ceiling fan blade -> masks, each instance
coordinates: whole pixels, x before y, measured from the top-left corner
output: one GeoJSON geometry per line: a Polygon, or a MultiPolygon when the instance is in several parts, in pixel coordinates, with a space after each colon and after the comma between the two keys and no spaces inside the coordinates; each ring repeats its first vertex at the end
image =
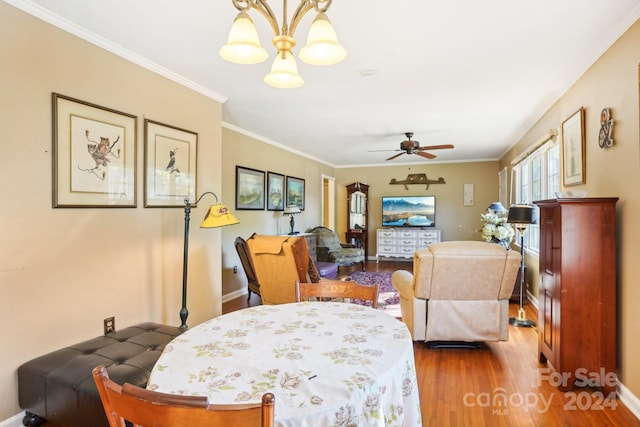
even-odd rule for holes
{"type": "Polygon", "coordinates": [[[404,150],[403,152],[401,152],[397,154],[386,159],[386,161],[394,159],[403,154],[405,154],[404,150]]]}
{"type": "Polygon", "coordinates": [[[404,151],[402,150],[386,149],[382,149],[378,150],[369,150],[366,152],[383,152],[387,151],[385,152],[394,151],[404,151]]]}
{"type": "Polygon", "coordinates": [[[434,155],[430,153],[422,151],[415,151],[415,155],[416,154],[423,157],[430,159],[436,158],[436,155],[434,155]]]}
{"type": "Polygon", "coordinates": [[[444,149],[450,149],[454,148],[454,146],[450,144],[445,144],[443,145],[439,145],[429,146],[419,147],[420,150],[425,150],[444,149]]]}

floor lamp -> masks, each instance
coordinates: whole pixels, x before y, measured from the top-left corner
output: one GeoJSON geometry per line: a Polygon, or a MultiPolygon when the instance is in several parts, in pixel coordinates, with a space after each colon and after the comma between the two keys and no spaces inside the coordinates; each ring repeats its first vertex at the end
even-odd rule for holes
{"type": "Polygon", "coordinates": [[[523,301],[525,289],[525,269],[524,246],[524,236],[528,225],[537,223],[535,207],[530,205],[512,205],[509,210],[507,222],[514,224],[520,235],[521,262],[520,271],[520,285],[519,308],[517,316],[509,319],[510,324],[517,327],[532,327],[536,325],[534,321],[527,319],[525,311],[523,307],[523,301]]]}
{"type": "Polygon", "coordinates": [[[180,313],[181,324],[180,329],[187,329],[186,321],[188,316],[187,301],[187,282],[188,260],[189,228],[191,208],[196,205],[204,196],[209,194],[214,196],[216,200],[215,204],[210,206],[207,213],[200,226],[202,228],[215,228],[239,223],[238,219],[232,214],[224,204],[218,202],[218,198],[213,192],[205,192],[192,204],[187,197],[185,201],[184,234],[183,269],[182,288],[182,305],[180,313]]]}

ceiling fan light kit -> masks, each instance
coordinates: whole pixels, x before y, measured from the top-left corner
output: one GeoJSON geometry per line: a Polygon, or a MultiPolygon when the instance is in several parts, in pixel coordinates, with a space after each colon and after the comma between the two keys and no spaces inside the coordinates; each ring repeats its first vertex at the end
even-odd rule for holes
{"type": "Polygon", "coordinates": [[[277,50],[277,56],[273,63],[271,71],[264,79],[265,83],[276,88],[294,88],[302,86],[304,81],[298,72],[296,62],[291,49],[297,44],[293,36],[300,21],[305,14],[312,10],[316,11],[316,16],[310,28],[305,47],[300,50],[299,57],[303,62],[313,65],[333,65],[343,60],[347,53],[343,46],[338,43],[335,31],[326,14],[332,0],[300,0],[289,23],[287,16],[287,0],[283,0],[283,18],[281,27],[266,0],[231,0],[234,6],[240,11],[231,28],[227,44],[221,48],[219,53],[224,60],[239,64],[253,64],[263,62],[268,56],[267,51],[261,46],[256,28],[248,13],[249,9],[255,9],[266,18],[274,33],[273,43],[277,50]]]}

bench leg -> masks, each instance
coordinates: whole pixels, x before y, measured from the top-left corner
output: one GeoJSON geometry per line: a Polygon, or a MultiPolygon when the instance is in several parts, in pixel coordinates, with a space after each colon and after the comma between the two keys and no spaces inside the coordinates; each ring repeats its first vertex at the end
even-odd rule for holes
{"type": "Polygon", "coordinates": [[[47,422],[47,420],[39,416],[28,411],[26,411],[25,415],[22,422],[24,426],[31,427],[38,427],[42,425],[47,422]]]}

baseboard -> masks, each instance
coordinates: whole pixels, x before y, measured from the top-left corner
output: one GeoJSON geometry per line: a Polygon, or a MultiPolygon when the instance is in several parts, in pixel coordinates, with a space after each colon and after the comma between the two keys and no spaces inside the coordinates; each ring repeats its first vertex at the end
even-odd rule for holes
{"type": "Polygon", "coordinates": [[[527,299],[538,311],[538,299],[535,298],[532,293],[529,292],[529,290],[526,291],[527,299]]]}
{"type": "Polygon", "coordinates": [[[222,303],[224,303],[247,294],[248,292],[249,291],[245,288],[223,295],[222,298],[222,303]]]}
{"type": "Polygon", "coordinates": [[[1,421],[0,422],[0,427],[23,427],[22,421],[25,415],[24,411],[8,419],[1,421]]]}
{"type": "Polygon", "coordinates": [[[618,383],[618,398],[633,414],[636,418],[640,420],[640,399],[628,390],[622,383],[618,383]]]}

